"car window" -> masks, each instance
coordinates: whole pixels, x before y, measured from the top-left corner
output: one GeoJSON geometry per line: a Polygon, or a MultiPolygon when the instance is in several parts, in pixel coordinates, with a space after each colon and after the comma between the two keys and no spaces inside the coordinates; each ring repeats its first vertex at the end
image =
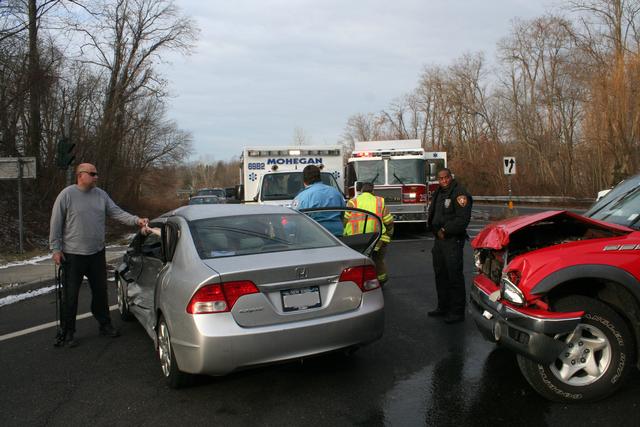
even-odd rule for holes
{"type": "Polygon", "coordinates": [[[221,199],[219,197],[215,196],[197,196],[190,199],[189,202],[190,205],[205,204],[216,204],[221,203],[221,199]]]}
{"type": "Polygon", "coordinates": [[[275,252],[335,246],[340,245],[321,226],[302,214],[294,213],[290,214],[276,214],[246,215],[230,217],[211,218],[194,221],[189,223],[194,243],[202,259],[254,254],[258,253],[275,252]]]}
{"type": "Polygon", "coordinates": [[[635,228],[639,228],[640,220],[640,185],[630,189],[626,193],[620,194],[615,198],[609,199],[609,203],[598,204],[598,209],[593,209],[588,212],[588,216],[592,218],[626,226],[635,228]]]}
{"type": "Polygon", "coordinates": [[[226,193],[224,189],[207,189],[205,190],[201,190],[197,191],[196,196],[215,196],[224,198],[226,195],[226,193]]]}
{"type": "Polygon", "coordinates": [[[618,202],[619,199],[623,198],[628,194],[630,194],[640,186],[640,175],[636,175],[621,182],[612,189],[592,206],[584,215],[590,217],[605,209],[610,205],[618,202]]]}

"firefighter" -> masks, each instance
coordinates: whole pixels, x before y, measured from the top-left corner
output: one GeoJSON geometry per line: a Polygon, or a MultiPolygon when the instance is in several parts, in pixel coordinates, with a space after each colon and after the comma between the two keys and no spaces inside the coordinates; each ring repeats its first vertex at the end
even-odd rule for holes
{"type": "Polygon", "coordinates": [[[433,196],[428,213],[428,227],[434,234],[435,240],[432,252],[432,259],[435,276],[438,305],[434,310],[428,312],[428,316],[435,317],[444,317],[445,323],[456,323],[464,320],[465,312],[465,285],[463,271],[463,250],[465,242],[468,238],[466,229],[470,221],[472,206],[472,198],[466,190],[452,178],[450,169],[444,168],[437,173],[439,185],[433,196]]]}
{"type": "MultiPolygon", "coordinates": [[[[388,279],[386,267],[384,260],[386,250],[386,246],[390,243],[394,228],[393,218],[385,204],[384,198],[373,195],[374,184],[370,183],[362,183],[361,194],[349,200],[346,206],[362,209],[371,212],[381,218],[382,222],[382,235],[380,239],[377,243],[373,253],[372,258],[376,266],[377,277],[382,286],[388,279]]],[[[357,212],[351,212],[347,211],[345,214],[345,220],[344,235],[353,235],[363,233],[378,232],[378,222],[374,220],[366,221],[366,230],[365,227],[365,214],[357,212]]]]}

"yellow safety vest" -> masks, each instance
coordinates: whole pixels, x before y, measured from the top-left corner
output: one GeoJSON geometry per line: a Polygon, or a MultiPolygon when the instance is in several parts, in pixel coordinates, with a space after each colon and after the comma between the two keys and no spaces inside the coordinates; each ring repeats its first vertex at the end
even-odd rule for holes
{"type": "MultiPolygon", "coordinates": [[[[372,218],[367,218],[366,214],[359,212],[351,212],[347,211],[344,216],[347,221],[344,230],[344,235],[351,235],[376,232],[378,231],[378,221],[372,218]]],[[[384,199],[367,192],[359,195],[348,202],[348,206],[350,206],[368,211],[373,213],[382,219],[384,215],[385,207],[384,199]]],[[[390,242],[390,237],[386,235],[386,228],[384,222],[382,224],[382,235],[381,240],[385,242],[390,242]]]]}

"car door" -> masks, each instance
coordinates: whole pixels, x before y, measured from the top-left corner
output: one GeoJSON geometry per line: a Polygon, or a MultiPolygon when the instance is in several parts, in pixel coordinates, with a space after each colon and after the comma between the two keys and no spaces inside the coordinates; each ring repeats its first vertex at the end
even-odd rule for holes
{"type": "MultiPolygon", "coordinates": [[[[156,283],[160,272],[164,265],[164,257],[161,236],[152,232],[143,239],[141,249],[141,254],[142,260],[140,273],[137,280],[140,292],[136,299],[135,304],[142,309],[152,311],[154,306],[154,299],[156,283]]],[[[150,224],[151,227],[163,227],[159,224],[150,224]]]]}
{"type": "Polygon", "coordinates": [[[300,212],[304,213],[322,225],[327,214],[340,213],[340,217],[343,218],[343,226],[346,225],[345,217],[345,213],[358,214],[363,216],[364,225],[363,230],[367,229],[366,224],[372,221],[375,225],[373,231],[357,234],[348,234],[336,235],[336,237],[349,247],[367,256],[371,257],[376,244],[382,236],[382,222],[381,218],[370,212],[362,209],[349,207],[333,207],[329,208],[315,208],[301,209],[300,212]]]}

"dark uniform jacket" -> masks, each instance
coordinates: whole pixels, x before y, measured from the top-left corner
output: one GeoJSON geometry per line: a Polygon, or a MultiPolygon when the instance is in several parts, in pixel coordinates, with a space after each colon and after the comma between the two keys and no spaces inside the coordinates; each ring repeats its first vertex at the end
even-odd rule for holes
{"type": "Polygon", "coordinates": [[[466,237],[466,229],[470,221],[473,201],[471,196],[454,178],[448,188],[444,189],[440,187],[435,191],[428,212],[428,228],[436,234],[440,229],[444,229],[445,237],[466,237]]]}

